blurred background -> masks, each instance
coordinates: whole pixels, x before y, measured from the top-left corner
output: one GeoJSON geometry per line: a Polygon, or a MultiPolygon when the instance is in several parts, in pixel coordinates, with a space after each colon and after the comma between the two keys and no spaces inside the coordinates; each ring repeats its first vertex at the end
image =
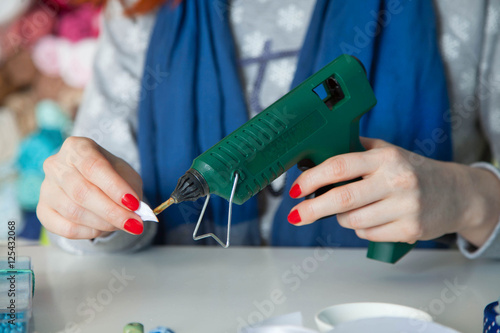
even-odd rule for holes
{"type": "MultiPolygon", "coordinates": [[[[72,0],[1,0],[0,5],[0,226],[5,226],[10,219],[16,221],[16,241],[24,243],[31,242],[48,242],[35,213],[40,186],[44,178],[43,161],[49,156],[58,151],[65,138],[70,132],[84,89],[91,76],[92,63],[99,32],[100,18],[100,8],[72,0]]],[[[5,242],[7,237],[7,227],[0,227],[0,242],[5,242]]]]}

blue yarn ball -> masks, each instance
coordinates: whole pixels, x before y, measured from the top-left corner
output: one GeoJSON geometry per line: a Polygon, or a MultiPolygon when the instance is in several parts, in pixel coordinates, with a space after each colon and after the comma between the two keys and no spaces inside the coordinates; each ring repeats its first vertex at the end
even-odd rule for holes
{"type": "Polygon", "coordinates": [[[43,163],[45,159],[54,154],[62,144],[64,139],[60,131],[56,130],[41,130],[23,139],[20,145],[18,156],[18,167],[22,173],[22,171],[28,170],[43,171],[43,163]]]}
{"type": "Polygon", "coordinates": [[[39,198],[41,185],[44,179],[44,173],[36,171],[27,171],[20,174],[17,180],[17,198],[19,203],[22,208],[28,211],[35,211],[39,198]]]}
{"type": "Polygon", "coordinates": [[[57,130],[64,132],[68,130],[71,125],[71,120],[69,116],[63,111],[57,103],[51,100],[43,100],[38,103],[35,111],[38,127],[42,129],[57,130]]]}

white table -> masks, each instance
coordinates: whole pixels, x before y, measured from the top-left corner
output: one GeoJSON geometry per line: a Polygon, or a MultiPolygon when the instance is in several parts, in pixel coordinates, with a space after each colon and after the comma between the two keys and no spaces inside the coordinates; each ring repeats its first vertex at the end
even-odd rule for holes
{"type": "Polygon", "coordinates": [[[414,250],[396,265],[380,263],[365,258],[366,250],[327,249],[281,248],[155,247],[135,254],[95,256],[74,256],[52,247],[20,247],[17,255],[31,255],[36,274],[36,288],[34,302],[35,330],[40,333],[55,332],[121,332],[126,322],[141,321],[147,330],[160,325],[171,327],[176,333],[227,332],[234,333],[241,322],[248,322],[264,316],[273,316],[298,311],[303,312],[306,327],[315,328],[314,313],[332,304],[363,301],[391,302],[424,309],[431,313],[436,321],[463,332],[480,332],[482,327],[482,312],[485,306],[500,297],[500,262],[484,260],[471,262],[455,251],[436,251],[414,250]],[[123,271],[134,279],[120,282],[114,275],[123,271]],[[464,289],[449,288],[456,282],[464,289]],[[72,323],[78,323],[80,330],[76,330],[72,323]]]}

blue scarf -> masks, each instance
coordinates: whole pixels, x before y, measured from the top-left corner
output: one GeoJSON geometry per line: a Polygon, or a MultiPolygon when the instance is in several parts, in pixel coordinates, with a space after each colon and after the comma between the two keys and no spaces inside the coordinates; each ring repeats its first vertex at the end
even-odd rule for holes
{"type": "MultiPolygon", "coordinates": [[[[158,12],[146,59],[139,109],[139,124],[138,141],[141,154],[141,170],[144,186],[144,195],[154,206],[167,199],[175,187],[178,178],[189,169],[193,159],[248,120],[228,13],[226,1],[186,0],[175,10],[166,4],[158,12]]],[[[318,0],[301,53],[292,86],[297,85],[336,57],[344,53],[355,55],[363,62],[378,100],[378,105],[361,119],[361,135],[380,138],[412,151],[441,160],[451,160],[451,133],[449,124],[442,120],[449,107],[443,69],[436,42],[435,20],[431,0],[398,2],[387,0],[344,1],[318,0]],[[435,129],[441,129],[448,139],[443,142],[432,141],[435,129]]],[[[333,217],[299,228],[289,225],[285,218],[297,201],[285,196],[273,223],[271,244],[276,245],[311,246],[318,245],[365,246],[366,242],[357,238],[353,231],[341,228],[333,217]]],[[[168,232],[183,225],[196,223],[202,201],[194,203],[186,203],[170,208],[160,215],[161,222],[157,242],[164,243],[168,232]]],[[[245,239],[244,244],[258,244],[257,205],[255,197],[241,206],[233,205],[233,225],[237,226],[250,221],[252,225],[239,238],[245,239]]],[[[204,221],[205,231],[225,226],[227,219],[227,201],[212,196],[204,221]]],[[[286,192],[300,171],[293,167],[287,174],[286,192]]]]}

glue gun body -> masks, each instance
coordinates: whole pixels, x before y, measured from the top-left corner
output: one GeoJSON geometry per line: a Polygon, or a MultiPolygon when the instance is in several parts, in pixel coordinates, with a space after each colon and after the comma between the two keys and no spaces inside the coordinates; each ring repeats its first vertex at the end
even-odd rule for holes
{"type": "Polygon", "coordinates": [[[229,200],[232,187],[232,180],[236,171],[239,175],[239,181],[234,198],[234,203],[241,204],[256,194],[291,167],[303,160],[309,160],[316,165],[333,156],[363,149],[359,141],[359,118],[376,104],[376,100],[362,67],[356,59],[349,56],[342,56],[331,63],[250,120],[197,158],[192,167],[203,175],[210,188],[210,192],[229,200]]]}
{"type": "MultiPolygon", "coordinates": [[[[376,104],[376,99],[368,80],[363,66],[355,57],[344,55],[336,59],[281,98],[195,159],[190,169],[184,177],[184,187],[196,187],[197,191],[191,193],[190,201],[209,194],[215,194],[229,200],[232,191],[235,174],[239,175],[234,194],[233,202],[241,205],[297,163],[306,161],[309,166],[317,165],[335,155],[364,150],[359,140],[359,119],[376,104]]],[[[374,259],[393,263],[409,251],[414,245],[402,243],[370,243],[368,256],[374,259]]],[[[180,179],[178,187],[182,185],[180,179]]]]}

